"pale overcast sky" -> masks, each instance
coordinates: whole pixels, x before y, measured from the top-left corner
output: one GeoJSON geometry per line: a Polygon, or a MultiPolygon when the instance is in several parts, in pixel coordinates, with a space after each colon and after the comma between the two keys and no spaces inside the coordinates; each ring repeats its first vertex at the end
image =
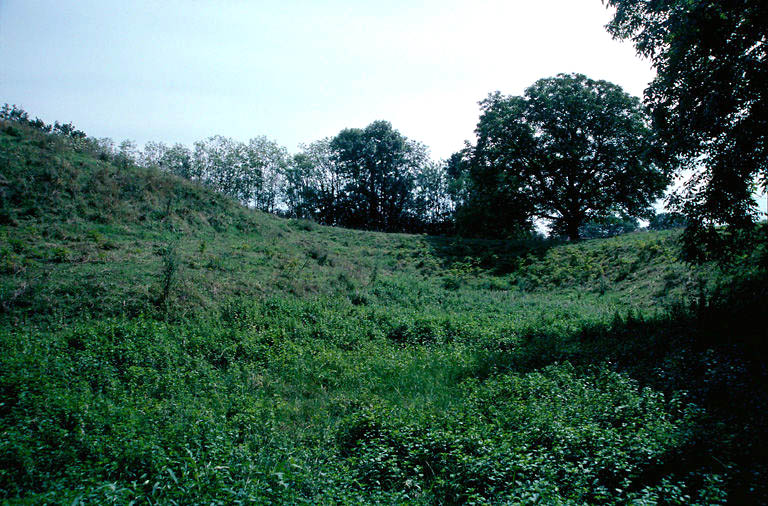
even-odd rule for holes
{"type": "Polygon", "coordinates": [[[613,41],[603,28],[612,15],[599,0],[444,0],[371,2],[342,0],[324,1],[262,1],[0,0],[0,102],[16,104],[47,121],[70,121],[93,137],[188,143],[216,134],[244,140],[263,134],[295,152],[298,144],[337,134],[344,127],[362,127],[377,119],[389,120],[402,134],[429,145],[435,158],[442,158],[461,148],[465,139],[472,139],[479,112],[477,102],[496,89],[506,94],[520,94],[535,80],[562,72],[578,72],[617,83],[633,95],[641,95],[653,75],[648,63],[637,58],[630,44],[613,41]]]}

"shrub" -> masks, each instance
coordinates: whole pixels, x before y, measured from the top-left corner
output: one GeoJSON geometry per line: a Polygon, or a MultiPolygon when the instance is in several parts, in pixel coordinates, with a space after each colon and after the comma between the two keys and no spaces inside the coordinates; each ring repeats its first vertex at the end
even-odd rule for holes
{"type": "Polygon", "coordinates": [[[159,281],[160,283],[160,292],[157,300],[158,304],[167,309],[171,293],[174,287],[177,282],[177,278],[179,266],[179,257],[176,243],[168,243],[162,251],[162,264],[159,281]]]}

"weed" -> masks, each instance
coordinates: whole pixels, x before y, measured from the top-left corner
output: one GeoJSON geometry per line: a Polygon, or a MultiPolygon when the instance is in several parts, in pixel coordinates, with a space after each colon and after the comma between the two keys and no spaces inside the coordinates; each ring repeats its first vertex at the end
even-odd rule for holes
{"type": "Polygon", "coordinates": [[[49,260],[54,263],[64,263],[69,261],[72,256],[72,251],[67,248],[63,246],[56,246],[50,249],[49,260]]]}
{"type": "Polygon", "coordinates": [[[171,242],[166,245],[162,251],[160,277],[159,275],[160,289],[157,303],[167,311],[170,301],[171,294],[178,280],[179,260],[178,248],[176,242],[171,242]]]}
{"type": "Polygon", "coordinates": [[[205,267],[210,270],[219,271],[225,271],[225,265],[222,257],[215,255],[209,255],[207,260],[205,264],[205,267]]]}

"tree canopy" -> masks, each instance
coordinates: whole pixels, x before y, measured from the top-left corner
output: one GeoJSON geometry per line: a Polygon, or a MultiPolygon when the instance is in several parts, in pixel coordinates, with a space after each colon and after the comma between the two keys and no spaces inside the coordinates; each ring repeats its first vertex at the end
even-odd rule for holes
{"type": "Polygon", "coordinates": [[[660,197],[668,182],[668,172],[660,152],[655,147],[654,133],[639,99],[630,96],[617,85],[604,81],[596,81],[579,74],[561,75],[553,78],[541,79],[527,89],[524,96],[505,96],[496,91],[481,103],[482,113],[476,131],[478,144],[465,152],[471,181],[468,208],[462,211],[474,220],[491,218],[505,231],[525,225],[535,216],[550,221],[553,232],[578,240],[583,222],[611,217],[649,216],[652,202],[660,197]]]}
{"type": "Polygon", "coordinates": [[[757,217],[754,192],[758,187],[765,191],[768,185],[768,24],[768,3],[764,0],[661,0],[640,2],[635,0],[605,0],[606,5],[616,8],[615,16],[607,28],[615,38],[631,40],[639,54],[650,59],[658,74],[646,91],[646,101],[671,153],[698,171],[675,201],[677,207],[687,215],[689,226],[685,236],[689,252],[703,259],[705,250],[717,246],[716,225],[731,225],[738,229],[748,228],[757,217]]]}
{"type": "Polygon", "coordinates": [[[363,129],[354,128],[342,130],[330,143],[332,158],[345,182],[342,195],[344,216],[342,220],[344,225],[359,228],[387,231],[401,231],[409,218],[408,214],[411,208],[416,172],[427,160],[426,147],[406,138],[385,121],[375,121],[363,129]]]}

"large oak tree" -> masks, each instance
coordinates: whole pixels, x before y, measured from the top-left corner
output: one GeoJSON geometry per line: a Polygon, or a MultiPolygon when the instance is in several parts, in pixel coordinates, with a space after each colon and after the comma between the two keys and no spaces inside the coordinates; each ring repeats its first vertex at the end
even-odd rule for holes
{"type": "Polygon", "coordinates": [[[587,221],[613,216],[631,217],[649,215],[651,204],[660,197],[668,182],[667,170],[661,159],[648,118],[639,100],[627,94],[617,85],[604,81],[597,81],[578,74],[562,75],[539,80],[521,96],[505,96],[497,92],[481,102],[482,114],[476,130],[478,144],[468,152],[471,182],[470,206],[488,206],[483,214],[494,215],[496,221],[503,220],[505,210],[511,223],[523,223],[526,216],[542,218],[551,222],[554,233],[565,234],[573,240],[579,239],[581,225],[587,221]]]}

